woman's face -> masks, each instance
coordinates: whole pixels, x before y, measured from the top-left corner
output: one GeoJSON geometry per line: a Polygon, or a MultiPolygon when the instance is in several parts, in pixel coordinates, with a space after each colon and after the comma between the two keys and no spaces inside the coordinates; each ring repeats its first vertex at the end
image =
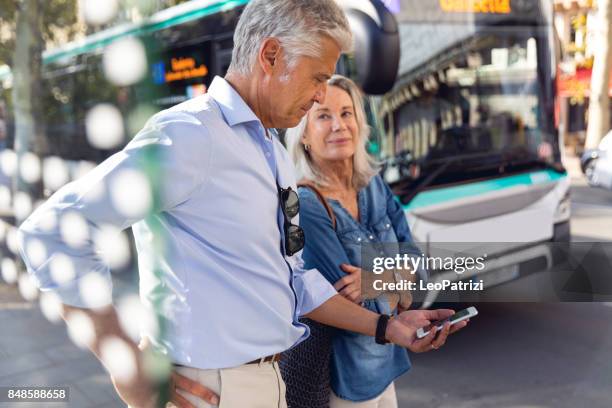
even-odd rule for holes
{"type": "Polygon", "coordinates": [[[347,92],[337,86],[330,86],[323,104],[315,103],[308,113],[306,129],[302,142],[310,147],[309,152],[315,162],[346,160],[352,158],[355,152],[356,145],[359,141],[359,132],[351,97],[347,92]]]}

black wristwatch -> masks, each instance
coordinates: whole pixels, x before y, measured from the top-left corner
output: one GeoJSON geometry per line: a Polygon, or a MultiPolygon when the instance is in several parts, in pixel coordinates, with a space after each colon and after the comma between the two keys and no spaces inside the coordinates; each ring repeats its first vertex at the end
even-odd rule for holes
{"type": "Polygon", "coordinates": [[[388,323],[390,319],[390,315],[381,314],[378,319],[376,331],[375,336],[375,342],[382,345],[390,343],[386,338],[386,331],[388,323]]]}

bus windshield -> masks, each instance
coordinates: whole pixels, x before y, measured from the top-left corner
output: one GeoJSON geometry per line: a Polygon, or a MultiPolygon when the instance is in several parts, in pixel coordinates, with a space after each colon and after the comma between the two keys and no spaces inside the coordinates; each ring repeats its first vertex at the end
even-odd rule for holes
{"type": "Polygon", "coordinates": [[[400,23],[401,56],[399,79],[393,91],[384,97],[380,105],[383,129],[379,144],[380,157],[385,165],[382,172],[386,180],[406,191],[451,183],[464,182],[541,167],[554,166],[559,156],[558,136],[554,124],[554,118],[547,112],[554,99],[549,83],[552,79],[548,26],[534,25],[441,23],[436,24],[411,20],[400,23]]]}

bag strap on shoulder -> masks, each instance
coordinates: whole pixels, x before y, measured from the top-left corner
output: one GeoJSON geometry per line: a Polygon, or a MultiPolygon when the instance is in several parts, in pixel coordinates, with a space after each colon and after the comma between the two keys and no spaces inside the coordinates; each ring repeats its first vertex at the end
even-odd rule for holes
{"type": "Polygon", "coordinates": [[[325,208],[326,211],[331,220],[332,226],[335,231],[336,229],[336,218],[333,210],[323,195],[313,182],[305,179],[301,179],[297,184],[298,187],[302,187],[310,189],[314,193],[325,208]]]}

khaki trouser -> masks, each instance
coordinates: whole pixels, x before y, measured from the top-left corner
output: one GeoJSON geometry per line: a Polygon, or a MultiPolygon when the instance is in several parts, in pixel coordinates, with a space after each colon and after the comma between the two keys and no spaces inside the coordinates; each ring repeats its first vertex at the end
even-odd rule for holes
{"type": "MultiPolygon", "coordinates": [[[[287,408],[285,384],[283,380],[277,363],[268,362],[259,364],[248,364],[232,368],[205,370],[180,366],[175,368],[177,372],[200,383],[214,392],[220,397],[219,408],[287,408]]],[[[196,408],[212,408],[213,406],[196,397],[181,392],[196,408]]],[[[175,404],[168,404],[172,408],[175,404]]]]}
{"type": "Polygon", "coordinates": [[[337,396],[332,392],[330,399],[330,408],[397,408],[398,406],[394,383],[391,383],[382,394],[377,397],[367,401],[356,402],[342,399],[337,396]]]}

